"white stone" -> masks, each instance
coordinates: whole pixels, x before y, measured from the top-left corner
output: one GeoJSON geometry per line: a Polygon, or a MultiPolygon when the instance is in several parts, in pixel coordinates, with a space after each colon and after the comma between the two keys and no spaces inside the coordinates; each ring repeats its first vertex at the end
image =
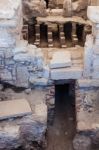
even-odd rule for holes
{"type": "Polygon", "coordinates": [[[26,53],[27,51],[28,41],[22,40],[19,42],[18,43],[15,49],[13,49],[13,54],[15,55],[19,53],[26,53]]]}
{"type": "Polygon", "coordinates": [[[16,42],[15,39],[15,37],[11,34],[6,31],[8,30],[0,30],[0,47],[5,48],[10,47],[14,47],[16,42]]]}
{"type": "Polygon", "coordinates": [[[21,4],[21,0],[15,0],[13,3],[13,0],[0,0],[0,19],[10,19],[14,18],[17,10],[20,6],[21,4]]]}
{"type": "Polygon", "coordinates": [[[99,43],[98,45],[94,45],[93,47],[94,53],[99,55],[99,43]]]}
{"type": "Polygon", "coordinates": [[[48,84],[48,79],[44,78],[38,78],[30,77],[29,82],[33,84],[35,86],[47,86],[48,84]]]}
{"type": "Polygon", "coordinates": [[[43,71],[43,77],[48,79],[50,75],[50,70],[48,66],[44,66],[43,71]]]}
{"type": "Polygon", "coordinates": [[[99,23],[99,6],[88,6],[87,15],[90,20],[95,23],[99,23]]]}
{"type": "Polygon", "coordinates": [[[53,80],[57,80],[70,79],[80,79],[82,76],[83,69],[79,67],[71,67],[73,68],[68,68],[56,69],[52,69],[51,72],[51,79],[53,80]]]}
{"type": "Polygon", "coordinates": [[[71,55],[69,51],[57,51],[59,52],[54,52],[52,58],[52,60],[50,62],[50,68],[61,68],[71,66],[71,62],[72,64],[71,59],[71,55]]]}
{"type": "Polygon", "coordinates": [[[85,47],[84,52],[84,76],[86,77],[90,76],[91,72],[92,67],[91,69],[93,58],[93,36],[92,35],[88,35],[86,39],[85,47]]]}
{"type": "Polygon", "coordinates": [[[4,71],[3,69],[1,73],[0,71],[0,79],[4,81],[11,81],[12,80],[12,76],[10,71],[6,69],[4,69],[4,71]]]}
{"type": "Polygon", "coordinates": [[[81,87],[99,87],[99,80],[95,79],[81,79],[77,81],[77,82],[80,88],[81,87]]]}
{"type": "Polygon", "coordinates": [[[23,99],[19,99],[17,100],[12,100],[0,102],[0,120],[9,118],[14,117],[18,117],[23,116],[28,114],[32,114],[32,112],[28,102],[26,101],[28,100],[23,99]]]}
{"type": "Polygon", "coordinates": [[[35,115],[40,118],[40,120],[44,121],[42,122],[47,122],[47,114],[48,110],[47,109],[47,105],[43,103],[36,105],[35,108],[35,115]]]}
{"type": "Polygon", "coordinates": [[[95,69],[99,69],[99,57],[93,60],[93,68],[95,69]]]}
{"type": "Polygon", "coordinates": [[[99,79],[99,67],[98,69],[94,69],[94,70],[92,74],[93,79],[99,79]]]}

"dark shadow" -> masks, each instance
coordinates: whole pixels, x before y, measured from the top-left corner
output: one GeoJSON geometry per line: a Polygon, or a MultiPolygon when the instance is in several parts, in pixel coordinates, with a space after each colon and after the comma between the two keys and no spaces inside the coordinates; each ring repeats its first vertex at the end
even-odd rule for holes
{"type": "Polygon", "coordinates": [[[74,92],[70,94],[71,91],[69,91],[73,89],[72,88],[70,90],[70,84],[66,84],[62,85],[56,85],[55,88],[55,117],[53,125],[48,127],[48,146],[47,150],[73,150],[72,143],[72,141],[75,135],[76,130],[75,107],[74,90],[72,91],[74,92]]]}

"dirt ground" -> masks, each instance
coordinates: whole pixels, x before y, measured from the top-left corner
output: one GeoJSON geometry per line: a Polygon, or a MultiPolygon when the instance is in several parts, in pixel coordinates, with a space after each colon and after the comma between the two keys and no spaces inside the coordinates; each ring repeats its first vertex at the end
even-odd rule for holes
{"type": "Polygon", "coordinates": [[[73,150],[72,143],[73,138],[75,134],[75,126],[76,128],[75,121],[75,110],[72,99],[68,94],[68,87],[66,86],[65,85],[63,89],[62,86],[57,86],[56,89],[56,102],[55,119],[53,125],[48,127],[48,145],[47,150],[73,150]]]}

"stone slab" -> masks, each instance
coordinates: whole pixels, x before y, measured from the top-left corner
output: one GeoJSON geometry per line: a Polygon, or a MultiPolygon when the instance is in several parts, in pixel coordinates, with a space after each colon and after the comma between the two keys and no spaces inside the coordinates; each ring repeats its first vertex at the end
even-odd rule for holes
{"type": "Polygon", "coordinates": [[[28,100],[23,99],[20,99],[16,100],[12,100],[0,102],[0,120],[8,119],[14,117],[20,117],[26,115],[32,114],[32,112],[28,102],[26,101],[28,100]]]}
{"type": "Polygon", "coordinates": [[[56,68],[62,68],[71,66],[72,63],[71,58],[71,53],[68,51],[56,51],[58,52],[54,52],[52,58],[52,60],[50,62],[50,67],[51,69],[56,68]]]}
{"type": "Polygon", "coordinates": [[[51,79],[53,80],[57,80],[70,79],[81,79],[83,70],[81,67],[73,67],[69,68],[65,68],[57,69],[52,69],[51,72],[51,79]]]}
{"type": "Polygon", "coordinates": [[[99,87],[99,80],[97,79],[79,79],[81,80],[77,80],[78,86],[81,87],[85,87],[83,88],[87,87],[85,88],[94,87],[99,87]]]}

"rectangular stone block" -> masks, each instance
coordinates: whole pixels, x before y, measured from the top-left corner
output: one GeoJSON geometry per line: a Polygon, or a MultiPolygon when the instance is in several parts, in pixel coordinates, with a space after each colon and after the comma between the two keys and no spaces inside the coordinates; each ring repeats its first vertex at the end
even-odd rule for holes
{"type": "Polygon", "coordinates": [[[50,68],[53,68],[51,69],[56,68],[62,68],[71,66],[72,62],[71,61],[71,55],[69,51],[65,52],[67,51],[60,51],[58,52],[54,52],[52,58],[52,60],[50,62],[50,68]]]}
{"type": "Polygon", "coordinates": [[[70,67],[72,68],[68,68],[56,69],[52,69],[51,72],[51,79],[53,80],[57,80],[70,79],[80,79],[82,76],[83,69],[79,67],[70,67]]]}
{"type": "Polygon", "coordinates": [[[26,101],[28,100],[23,99],[20,99],[16,100],[12,100],[0,102],[0,120],[7,119],[14,117],[18,117],[30,114],[32,114],[32,112],[28,102],[26,101]]]}
{"type": "Polygon", "coordinates": [[[81,79],[77,81],[79,87],[87,87],[85,88],[92,87],[99,87],[99,80],[95,79],[81,79]]]}

